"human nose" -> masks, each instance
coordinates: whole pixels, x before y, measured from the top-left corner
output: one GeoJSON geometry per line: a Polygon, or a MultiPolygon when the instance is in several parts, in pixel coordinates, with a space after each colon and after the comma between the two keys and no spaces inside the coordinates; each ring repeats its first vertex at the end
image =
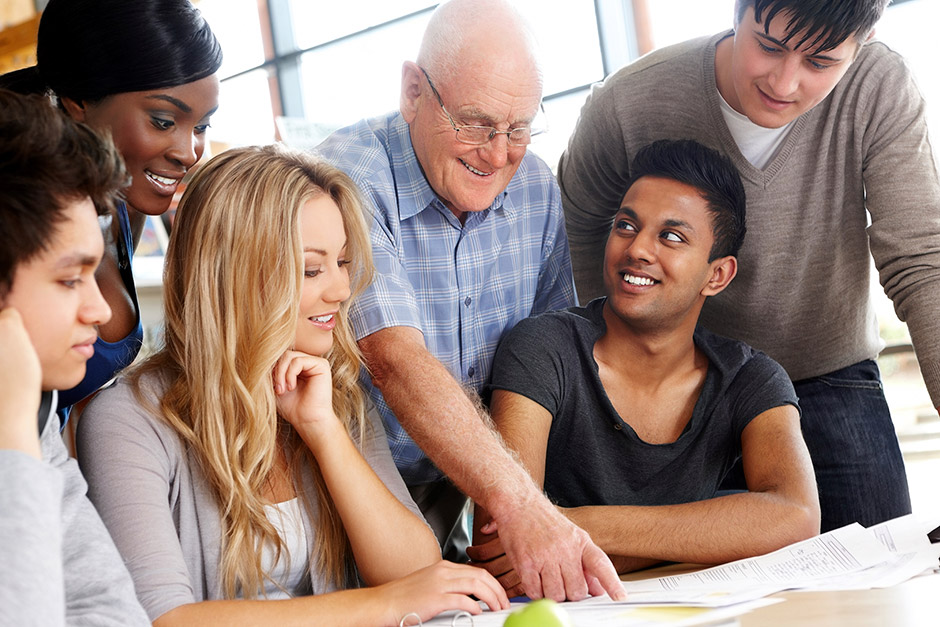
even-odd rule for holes
{"type": "Polygon", "coordinates": [[[181,132],[174,136],[174,140],[169,149],[167,154],[168,158],[181,164],[187,168],[191,167],[201,158],[204,148],[204,137],[194,132],[181,132]]]}
{"type": "Polygon", "coordinates": [[[508,153],[511,147],[508,142],[508,135],[504,132],[497,132],[487,143],[481,146],[481,155],[486,162],[495,168],[500,168],[506,165],[508,158],[508,153]]]}
{"type": "Polygon", "coordinates": [[[338,303],[344,302],[349,298],[351,294],[349,273],[346,266],[337,267],[335,271],[329,273],[329,280],[324,293],[323,297],[327,302],[338,303]]]}
{"type": "Polygon", "coordinates": [[[99,325],[107,323],[112,318],[112,310],[102,295],[96,280],[89,281],[89,288],[83,302],[82,306],[79,310],[80,321],[84,324],[93,325],[99,325]]]}
{"type": "Polygon", "coordinates": [[[632,240],[627,248],[626,253],[629,259],[635,261],[646,264],[654,263],[656,255],[656,242],[654,237],[646,235],[641,231],[632,240]]]}
{"type": "Polygon", "coordinates": [[[794,55],[777,63],[768,78],[769,83],[774,92],[773,97],[783,98],[791,95],[796,92],[799,84],[799,76],[801,59],[794,55]]]}

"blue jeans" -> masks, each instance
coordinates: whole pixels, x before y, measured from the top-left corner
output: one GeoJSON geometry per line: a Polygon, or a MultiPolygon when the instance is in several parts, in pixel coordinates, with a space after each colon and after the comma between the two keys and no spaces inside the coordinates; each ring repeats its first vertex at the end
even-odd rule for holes
{"type": "MultiPolygon", "coordinates": [[[[857,521],[866,527],[912,512],[905,468],[897,437],[884,394],[877,363],[869,359],[831,373],[793,382],[802,412],[802,430],[815,470],[821,509],[821,531],[825,532],[857,521]]],[[[722,489],[745,488],[739,463],[722,485],[722,489]]]]}
{"type": "Polygon", "coordinates": [[[832,373],[794,382],[802,411],[802,430],[814,465],[820,499],[823,533],[856,521],[866,527],[912,512],[905,468],[897,437],[884,394],[878,366],[873,360],[866,360],[832,373]]]}

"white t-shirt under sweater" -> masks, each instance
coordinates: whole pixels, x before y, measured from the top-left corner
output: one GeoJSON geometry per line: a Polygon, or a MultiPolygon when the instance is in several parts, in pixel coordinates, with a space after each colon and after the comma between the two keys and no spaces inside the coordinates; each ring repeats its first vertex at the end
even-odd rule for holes
{"type": "Polygon", "coordinates": [[[753,165],[759,169],[764,169],[777,154],[795,121],[778,128],[768,128],[760,126],[751,121],[747,116],[736,111],[718,92],[722,115],[742,155],[753,165]]]}

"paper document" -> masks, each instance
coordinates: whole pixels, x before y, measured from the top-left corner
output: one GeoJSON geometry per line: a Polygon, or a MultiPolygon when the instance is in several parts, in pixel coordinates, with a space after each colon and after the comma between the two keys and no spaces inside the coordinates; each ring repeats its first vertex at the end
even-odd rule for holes
{"type": "MultiPolygon", "coordinates": [[[[780,599],[763,599],[721,608],[686,607],[682,606],[660,607],[631,606],[609,602],[605,604],[591,604],[589,600],[578,602],[567,602],[562,604],[575,627],[682,627],[705,626],[713,627],[737,625],[736,617],[753,610],[780,602],[780,599]]],[[[456,617],[456,612],[447,612],[423,623],[424,626],[445,627],[502,627],[508,615],[526,605],[513,603],[511,609],[498,612],[485,612],[472,618],[456,617]]]]}
{"type": "MultiPolygon", "coordinates": [[[[614,602],[606,595],[563,605],[576,627],[615,625],[631,627],[734,624],[734,617],[783,599],[764,598],[781,590],[849,590],[891,586],[937,567],[940,545],[931,545],[926,534],[940,522],[909,515],[866,529],[856,523],[792,545],[765,555],[741,560],[692,573],[623,583],[629,598],[624,602],[614,602]]],[[[514,603],[510,610],[484,613],[473,618],[473,622],[463,618],[453,623],[454,613],[446,613],[423,625],[470,627],[501,627],[509,613],[523,607],[523,603],[514,603]]]]}
{"type": "MultiPolygon", "coordinates": [[[[624,583],[627,593],[654,592],[671,592],[663,600],[673,600],[684,593],[700,595],[702,589],[730,594],[744,590],[759,588],[773,592],[788,589],[864,589],[894,585],[937,565],[938,546],[929,544],[925,533],[935,521],[925,521],[909,515],[866,529],[856,523],[786,547],[762,556],[749,558],[688,574],[624,583]]],[[[655,594],[643,598],[657,598],[655,594]]]]}

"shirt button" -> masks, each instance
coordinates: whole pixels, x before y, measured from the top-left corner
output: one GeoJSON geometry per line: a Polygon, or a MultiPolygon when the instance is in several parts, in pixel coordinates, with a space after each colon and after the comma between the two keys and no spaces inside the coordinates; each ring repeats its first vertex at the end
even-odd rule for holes
{"type": "Polygon", "coordinates": [[[475,373],[475,369],[474,367],[470,367],[468,370],[468,377],[472,378],[473,377],[475,373]]]}
{"type": "Polygon", "coordinates": [[[470,298],[469,296],[465,298],[464,304],[469,307],[472,301],[471,296],[470,298]]]}

